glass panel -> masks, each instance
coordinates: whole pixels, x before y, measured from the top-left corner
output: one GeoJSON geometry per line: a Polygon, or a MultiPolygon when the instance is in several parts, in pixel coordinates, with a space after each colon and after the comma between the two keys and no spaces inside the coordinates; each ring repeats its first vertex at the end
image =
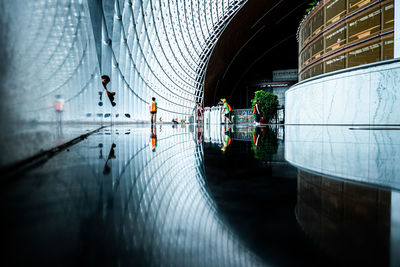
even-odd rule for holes
{"type": "Polygon", "coordinates": [[[326,4],[325,10],[326,14],[326,26],[336,22],[345,16],[346,12],[346,0],[333,0],[326,4]]]}
{"type": "Polygon", "coordinates": [[[386,60],[391,59],[394,57],[394,38],[392,34],[391,36],[386,38],[382,40],[382,60],[386,60]]]}
{"type": "Polygon", "coordinates": [[[325,52],[327,53],[337,49],[344,46],[346,43],[346,36],[347,26],[345,25],[340,26],[342,27],[336,28],[335,28],[331,31],[325,34],[324,39],[325,37],[325,48],[326,46],[325,52]]]}
{"type": "Polygon", "coordinates": [[[311,35],[311,24],[309,19],[305,24],[303,30],[303,35],[302,33],[303,39],[303,43],[306,44],[311,35]]]}
{"type": "Polygon", "coordinates": [[[323,74],[324,73],[323,68],[323,63],[321,63],[323,62],[319,63],[314,66],[310,69],[310,76],[312,77],[323,74]]]}
{"type": "Polygon", "coordinates": [[[311,60],[313,61],[313,60],[318,58],[322,56],[324,52],[323,50],[324,48],[324,39],[321,37],[315,41],[311,46],[312,56],[311,60]]]}
{"type": "Polygon", "coordinates": [[[321,32],[324,26],[324,8],[320,8],[313,17],[312,20],[312,37],[316,36],[317,34],[321,32]]]}
{"type": "Polygon", "coordinates": [[[383,25],[382,28],[384,30],[393,29],[394,27],[394,5],[393,1],[390,2],[382,6],[383,25]]]}
{"type": "Polygon", "coordinates": [[[370,37],[371,35],[380,31],[381,15],[381,11],[379,6],[367,11],[349,22],[348,27],[349,34],[348,41],[349,43],[370,37]]]}
{"type": "Polygon", "coordinates": [[[324,64],[325,64],[325,73],[326,73],[338,70],[343,69],[345,68],[346,58],[346,54],[340,54],[342,55],[337,55],[326,60],[324,64]]]}
{"type": "Polygon", "coordinates": [[[348,67],[351,67],[374,62],[381,60],[380,57],[381,46],[380,41],[375,41],[377,42],[372,43],[359,47],[356,48],[352,51],[348,53],[348,67]]]}
{"type": "Polygon", "coordinates": [[[354,12],[364,7],[368,4],[372,3],[374,1],[372,0],[348,0],[348,4],[349,12],[354,12]]]}

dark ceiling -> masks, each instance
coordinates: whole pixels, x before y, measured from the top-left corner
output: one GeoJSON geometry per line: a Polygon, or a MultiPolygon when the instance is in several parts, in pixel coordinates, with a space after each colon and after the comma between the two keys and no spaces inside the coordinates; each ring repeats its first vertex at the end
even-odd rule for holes
{"type": "Polygon", "coordinates": [[[298,51],[296,33],[301,19],[311,0],[249,0],[231,21],[220,37],[212,53],[207,69],[205,81],[205,106],[211,106],[216,105],[220,98],[225,98],[236,108],[247,108],[247,103],[243,100],[247,83],[251,80],[258,79],[271,78],[273,70],[297,68],[298,62],[297,57],[298,51]]]}

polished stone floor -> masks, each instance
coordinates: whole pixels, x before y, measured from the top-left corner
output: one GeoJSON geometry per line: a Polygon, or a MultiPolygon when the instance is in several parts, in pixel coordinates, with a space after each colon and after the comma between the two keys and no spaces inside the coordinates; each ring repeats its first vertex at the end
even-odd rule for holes
{"type": "Polygon", "coordinates": [[[308,127],[297,126],[256,128],[252,127],[218,126],[206,127],[159,125],[153,128],[148,125],[137,126],[115,126],[103,129],[51,158],[36,168],[15,176],[2,183],[0,189],[1,211],[1,233],[3,245],[2,260],[12,266],[400,266],[400,205],[398,161],[400,156],[398,132],[394,129],[356,130],[345,127],[308,127]]]}

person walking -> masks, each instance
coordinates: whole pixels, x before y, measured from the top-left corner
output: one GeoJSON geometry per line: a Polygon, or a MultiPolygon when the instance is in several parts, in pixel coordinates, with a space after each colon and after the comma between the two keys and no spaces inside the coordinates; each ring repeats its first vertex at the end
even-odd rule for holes
{"type": "Polygon", "coordinates": [[[150,105],[150,110],[151,120],[151,124],[156,123],[156,118],[157,108],[157,104],[155,97],[152,97],[152,101],[150,105]]]}
{"type": "Polygon", "coordinates": [[[224,117],[230,122],[228,123],[232,123],[231,119],[230,118],[230,114],[231,108],[229,104],[227,103],[226,99],[222,99],[223,107],[222,112],[224,113],[224,117]]]}
{"type": "Polygon", "coordinates": [[[58,124],[61,124],[62,120],[62,115],[64,108],[64,101],[61,97],[61,95],[56,95],[56,100],[54,104],[54,108],[56,112],[56,120],[58,124]]]}

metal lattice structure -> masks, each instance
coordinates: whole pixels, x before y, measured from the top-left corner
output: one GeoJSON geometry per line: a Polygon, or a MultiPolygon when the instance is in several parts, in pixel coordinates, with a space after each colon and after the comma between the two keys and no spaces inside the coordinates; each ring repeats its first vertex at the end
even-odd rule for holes
{"type": "Polygon", "coordinates": [[[167,0],[120,0],[110,1],[66,0],[47,0],[27,1],[17,0],[4,2],[2,12],[6,17],[1,24],[9,27],[7,49],[10,56],[10,85],[18,89],[10,95],[11,100],[7,105],[8,109],[17,113],[19,119],[27,120],[54,121],[54,103],[56,95],[60,95],[65,102],[63,119],[70,120],[98,121],[111,116],[116,120],[124,120],[135,121],[148,120],[148,106],[152,97],[156,97],[160,114],[165,120],[176,117],[189,119],[195,102],[203,102],[203,88],[206,66],[215,43],[229,21],[246,1],[242,0],[167,0]],[[103,91],[100,78],[104,73],[112,77],[108,88],[116,93],[117,106],[112,108],[107,98],[98,94],[103,91]]]}

